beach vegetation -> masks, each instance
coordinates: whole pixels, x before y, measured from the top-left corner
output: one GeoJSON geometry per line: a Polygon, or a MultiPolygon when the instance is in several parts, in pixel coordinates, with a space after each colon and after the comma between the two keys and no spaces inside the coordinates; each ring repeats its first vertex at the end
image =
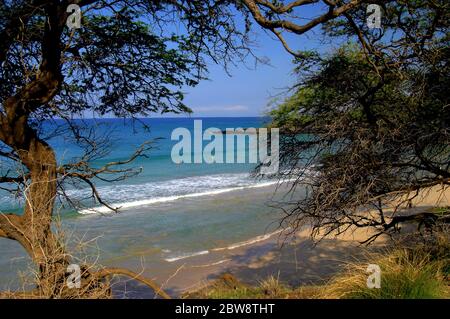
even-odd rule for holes
{"type": "Polygon", "coordinates": [[[408,223],[416,225],[418,232],[430,231],[437,225],[448,223],[449,213],[432,211],[450,187],[450,124],[449,97],[446,92],[449,85],[449,68],[448,23],[447,15],[448,3],[438,2],[436,6],[428,1],[392,2],[385,4],[382,29],[375,31],[366,26],[364,12],[356,11],[325,24],[324,32],[331,37],[347,36],[347,43],[326,54],[305,54],[304,59],[298,59],[298,81],[286,97],[273,106],[269,113],[272,119],[271,126],[280,128],[280,170],[286,173],[282,176],[295,181],[293,189],[307,189],[307,195],[295,201],[276,203],[284,212],[283,224],[285,228],[298,229],[311,226],[313,238],[319,240],[324,237],[364,228],[371,229],[363,243],[371,243],[381,236],[397,234],[408,223]],[[436,199],[433,204],[421,205],[421,201],[429,195],[436,199]]]}
{"type": "Polygon", "coordinates": [[[383,251],[373,252],[367,252],[364,256],[352,262],[345,263],[342,270],[321,282],[294,287],[285,284],[276,276],[270,276],[254,285],[244,284],[230,274],[225,274],[202,289],[186,294],[184,298],[239,299],[268,299],[272,298],[289,299],[423,299],[450,298],[450,244],[447,231],[436,236],[433,242],[387,248],[383,251]],[[369,288],[367,283],[368,275],[367,268],[369,264],[380,266],[381,284],[379,288],[369,288]]]}
{"type": "Polygon", "coordinates": [[[184,101],[183,87],[194,86],[207,77],[206,62],[215,62],[229,70],[229,65],[251,57],[260,62],[251,49],[251,30],[257,25],[272,33],[296,60],[300,73],[321,69],[306,81],[309,90],[299,93],[298,99],[312,101],[304,113],[301,107],[298,121],[288,121],[295,133],[312,135],[300,147],[284,148],[297,164],[299,153],[313,159],[310,150],[325,145],[331,156],[320,163],[319,180],[312,181],[312,196],[299,203],[289,216],[297,227],[303,220],[312,221],[314,231],[340,231],[350,225],[375,227],[385,232],[398,229],[398,216],[386,216],[383,209],[386,195],[414,192],[426,186],[448,185],[449,174],[448,87],[448,2],[443,0],[391,1],[386,2],[381,34],[366,29],[366,1],[321,1],[316,16],[305,22],[297,16],[298,10],[318,5],[317,1],[268,2],[260,0],[225,1],[185,0],[166,1],[102,0],[13,0],[0,2],[0,188],[23,200],[21,212],[0,213],[0,237],[18,242],[35,263],[38,280],[34,288],[20,296],[43,298],[95,297],[109,285],[109,278],[115,274],[130,276],[152,287],[162,297],[170,297],[140,275],[125,269],[108,268],[94,269],[88,265],[79,265],[82,271],[80,291],[70,290],[67,285],[72,257],[53,228],[56,200],[62,199],[69,204],[75,204],[68,195],[67,188],[89,187],[91,199],[113,211],[118,211],[103,199],[95,182],[117,182],[138,174],[141,168],[132,166],[133,161],[146,155],[152,148],[151,142],[146,142],[128,157],[100,165],[93,164],[110,152],[108,136],[100,136],[82,120],[87,116],[113,117],[137,119],[155,113],[192,113],[184,101]],[[330,57],[312,52],[298,52],[290,48],[283,36],[284,31],[300,36],[320,27],[324,28],[326,37],[343,36],[355,40],[360,50],[342,50],[330,57]],[[60,136],[75,143],[82,153],[70,162],[59,161],[50,141],[53,136],[60,136]],[[375,218],[353,213],[361,204],[378,208],[380,213],[375,218]],[[66,22],[74,13],[66,10],[71,3],[80,7],[80,26],[66,22]]]}

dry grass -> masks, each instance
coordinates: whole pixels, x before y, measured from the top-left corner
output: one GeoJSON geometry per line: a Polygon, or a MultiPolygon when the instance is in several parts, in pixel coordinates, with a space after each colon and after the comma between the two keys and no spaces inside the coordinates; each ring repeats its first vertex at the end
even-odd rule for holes
{"type": "Polygon", "coordinates": [[[83,238],[76,237],[74,234],[69,234],[63,230],[59,217],[55,217],[53,224],[53,230],[58,240],[58,249],[51,255],[46,255],[46,261],[48,265],[55,265],[55,267],[49,268],[49,273],[43,275],[30,259],[27,268],[23,271],[19,272],[18,284],[19,288],[15,289],[8,289],[0,293],[0,298],[21,299],[25,298],[30,299],[96,299],[111,298],[111,288],[108,280],[99,280],[92,275],[102,267],[98,264],[99,256],[99,249],[96,243],[96,239],[87,241],[83,238]],[[80,288],[68,288],[67,282],[61,282],[61,280],[55,280],[55,278],[66,278],[72,273],[68,271],[66,266],[62,267],[60,262],[64,260],[70,260],[71,264],[79,265],[80,269],[81,281],[80,288]]]}
{"type": "Polygon", "coordinates": [[[348,264],[345,271],[331,280],[328,284],[324,285],[319,297],[324,298],[402,299],[416,299],[449,298],[450,245],[448,233],[443,233],[432,243],[418,245],[411,248],[402,248],[392,249],[383,253],[372,253],[365,258],[366,262],[362,262],[348,264]],[[367,282],[368,275],[367,268],[368,263],[379,265],[381,270],[381,288],[367,288],[367,282]]]}
{"type": "Polygon", "coordinates": [[[127,269],[119,268],[106,268],[99,264],[100,250],[97,244],[97,238],[86,240],[85,236],[78,237],[73,234],[67,234],[61,226],[60,220],[57,217],[54,222],[54,231],[59,243],[58,249],[50,256],[46,256],[48,265],[53,265],[45,275],[42,274],[31,260],[26,270],[19,273],[19,289],[10,289],[0,292],[0,298],[55,299],[109,299],[114,297],[112,292],[115,285],[123,284],[124,282],[135,281],[146,285],[155,292],[155,297],[160,296],[167,299],[170,298],[156,283],[149,279],[142,277],[142,273],[136,273],[127,269]],[[67,283],[68,277],[72,272],[67,270],[67,264],[60,263],[65,260],[69,260],[71,264],[80,266],[80,287],[75,287],[69,288],[67,283]]]}
{"type": "Polygon", "coordinates": [[[346,265],[344,271],[334,277],[324,285],[308,286],[303,286],[296,288],[292,288],[280,282],[278,277],[271,276],[254,286],[245,285],[229,274],[224,275],[209,286],[184,296],[186,298],[233,299],[262,298],[315,299],[330,299],[356,298],[365,299],[413,299],[450,298],[450,250],[449,231],[433,237],[433,241],[420,244],[415,243],[412,247],[403,246],[386,250],[381,253],[369,252],[363,259],[346,265]],[[369,274],[367,268],[368,264],[377,264],[381,270],[381,288],[367,288],[367,281],[369,274]]]}

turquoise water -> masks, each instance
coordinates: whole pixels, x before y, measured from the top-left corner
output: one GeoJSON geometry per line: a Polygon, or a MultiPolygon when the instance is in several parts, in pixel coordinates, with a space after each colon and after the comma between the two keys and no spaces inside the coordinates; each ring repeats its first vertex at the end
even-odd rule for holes
{"type": "MultiPolygon", "coordinates": [[[[152,141],[152,148],[148,153],[148,158],[137,158],[129,167],[141,168],[142,172],[137,176],[115,183],[106,183],[100,180],[95,181],[100,192],[106,201],[116,203],[123,203],[151,198],[202,192],[211,189],[246,185],[249,181],[244,173],[252,172],[253,164],[198,164],[194,163],[176,164],[171,160],[171,149],[179,141],[171,139],[171,134],[174,129],[181,127],[189,129],[194,137],[194,118],[166,118],[162,119],[144,119],[137,122],[117,119],[85,120],[87,130],[94,128],[99,140],[108,135],[110,152],[106,157],[92,161],[91,166],[100,167],[108,162],[126,160],[143,142],[152,141]],[[149,126],[149,131],[143,128],[142,123],[149,126]]],[[[213,127],[223,130],[227,128],[250,127],[260,127],[266,122],[264,118],[252,117],[254,118],[202,118],[203,129],[213,127]]],[[[59,162],[74,162],[83,154],[82,149],[60,134],[48,140],[56,151],[59,162]]],[[[86,197],[90,194],[89,188],[85,185],[74,187],[67,186],[69,195],[77,200],[86,197]]],[[[0,209],[6,210],[18,207],[21,203],[0,192],[0,209]]],[[[49,131],[54,125],[47,125],[43,131],[49,131]]],[[[243,153],[249,149],[239,149],[243,153]]],[[[94,203],[85,203],[90,207],[94,203]]],[[[3,171],[8,168],[2,166],[3,171]]]]}
{"type": "MultiPolygon", "coordinates": [[[[98,190],[105,200],[117,207],[123,207],[118,214],[101,214],[85,209],[96,208],[98,204],[84,199],[91,192],[88,188],[67,186],[67,192],[82,203],[83,207],[61,207],[62,225],[74,250],[78,240],[91,241],[87,253],[92,255],[105,265],[129,265],[138,267],[145,257],[145,266],[154,269],[163,269],[189,257],[228,247],[240,246],[258,240],[259,236],[275,231],[280,213],[267,205],[273,191],[267,186],[277,182],[269,179],[256,179],[250,174],[256,164],[174,164],[170,155],[172,147],[179,141],[171,141],[171,133],[175,128],[184,127],[193,130],[194,118],[142,119],[151,129],[145,132],[138,123],[121,120],[86,121],[88,127],[96,127],[98,134],[107,134],[112,141],[111,150],[107,157],[92,163],[99,166],[107,162],[126,159],[143,142],[157,138],[148,158],[139,158],[132,166],[142,168],[142,174],[113,184],[97,181],[98,190]]],[[[14,287],[17,270],[26,268],[27,259],[18,245],[5,239],[0,239],[0,285],[14,287]]],[[[203,129],[214,127],[218,129],[260,127],[264,125],[265,118],[203,118],[203,129]]],[[[50,140],[50,144],[55,148],[60,162],[73,161],[82,151],[60,135],[50,140]]],[[[0,197],[0,211],[20,209],[20,202],[2,193],[0,197]]],[[[249,148],[238,150],[244,152],[249,148]]]]}

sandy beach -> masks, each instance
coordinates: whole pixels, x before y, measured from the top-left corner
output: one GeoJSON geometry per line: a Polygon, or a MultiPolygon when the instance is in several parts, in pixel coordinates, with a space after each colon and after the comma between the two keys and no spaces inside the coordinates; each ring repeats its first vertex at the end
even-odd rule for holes
{"type": "MultiPolygon", "coordinates": [[[[152,278],[157,282],[173,297],[178,297],[189,291],[193,291],[205,286],[225,273],[230,273],[244,283],[255,284],[269,276],[274,276],[284,283],[293,286],[316,284],[324,283],[331,277],[341,271],[346,263],[361,260],[369,250],[385,249],[387,241],[382,237],[369,247],[360,244],[369,234],[365,229],[346,233],[337,237],[330,236],[315,244],[309,237],[308,229],[298,232],[287,240],[283,232],[278,232],[267,238],[261,237],[257,242],[218,251],[210,251],[209,253],[173,261],[168,268],[152,278]]],[[[437,205],[448,205],[450,201],[450,193],[448,189],[444,192],[437,186],[420,193],[414,201],[412,209],[425,209],[437,205]]],[[[132,281],[122,281],[115,286],[118,297],[125,298],[154,298],[154,293],[146,287],[132,281]]],[[[151,269],[144,269],[142,274],[151,275],[151,269]]]]}
{"type": "MultiPolygon", "coordinates": [[[[331,236],[314,245],[306,228],[288,239],[277,227],[280,216],[276,209],[267,210],[267,200],[285,194],[285,186],[271,185],[269,186],[235,190],[216,195],[191,198],[184,198],[168,203],[155,204],[109,217],[89,216],[67,221],[65,227],[78,230],[78,236],[85,241],[97,240],[98,250],[93,252],[94,260],[97,264],[111,267],[125,267],[154,280],[173,297],[178,297],[189,291],[193,291],[204,286],[225,273],[231,273],[241,281],[250,284],[256,284],[269,276],[274,276],[284,283],[294,287],[301,285],[320,284],[342,270],[346,263],[361,260],[367,252],[367,248],[359,243],[370,235],[365,231],[357,231],[336,237],[331,236]],[[165,228],[176,226],[180,220],[188,221],[195,217],[193,225],[208,219],[215,222],[205,230],[201,227],[185,234],[192,237],[185,247],[186,256],[176,251],[166,251],[164,246],[158,244],[173,240],[179,247],[182,237],[173,238],[164,232],[156,234],[146,227],[154,227],[155,218],[160,218],[165,221],[175,220],[165,228]],[[216,235],[209,230],[212,226],[217,231],[228,233],[228,241],[206,241],[216,235]],[[234,218],[242,222],[239,227],[223,223],[231,218],[231,214],[235,214],[234,218]],[[266,217],[255,225],[253,231],[247,228],[256,218],[266,217]],[[203,242],[198,241],[196,236],[202,236],[203,242]],[[246,207],[247,211],[243,213],[242,207],[246,207]],[[236,239],[236,233],[240,233],[240,237],[236,239]],[[194,240],[197,246],[191,247],[194,240]]],[[[17,270],[27,269],[23,254],[11,241],[2,246],[2,255],[10,260],[2,269],[7,287],[17,287],[17,270]]],[[[439,185],[420,193],[414,200],[412,209],[423,210],[435,206],[442,206],[450,204],[450,191],[442,192],[439,185]]],[[[155,298],[154,292],[147,287],[122,277],[113,287],[117,298],[155,298]]],[[[370,249],[382,249],[385,243],[382,237],[370,249]]]]}
{"type": "MultiPolygon", "coordinates": [[[[333,275],[339,272],[344,267],[346,262],[356,261],[363,256],[367,249],[361,246],[355,237],[350,236],[343,238],[325,239],[315,245],[308,236],[307,231],[301,231],[293,238],[285,242],[281,234],[278,234],[254,244],[230,250],[225,254],[217,252],[196,256],[173,262],[170,268],[153,279],[162,285],[166,292],[175,297],[181,296],[183,293],[201,288],[224,273],[231,273],[244,283],[255,284],[269,276],[274,276],[282,282],[292,286],[315,284],[323,283],[333,275]]],[[[119,295],[123,298],[154,298],[154,293],[144,286],[131,281],[118,283],[116,287],[119,295]]],[[[370,248],[383,246],[379,242],[370,248]]],[[[149,275],[149,268],[142,272],[149,275]]]]}

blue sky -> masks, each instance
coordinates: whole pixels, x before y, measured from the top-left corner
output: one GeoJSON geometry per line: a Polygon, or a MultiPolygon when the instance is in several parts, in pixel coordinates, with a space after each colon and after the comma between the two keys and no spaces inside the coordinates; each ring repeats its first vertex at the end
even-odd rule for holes
{"type": "MultiPolygon", "coordinates": [[[[203,81],[196,87],[185,89],[186,95],[185,102],[194,112],[193,116],[262,116],[268,109],[268,105],[277,95],[279,99],[281,94],[286,92],[288,87],[292,86],[295,82],[293,58],[283,47],[275,36],[264,31],[255,22],[253,30],[257,45],[253,53],[260,57],[266,57],[270,61],[269,65],[259,64],[255,69],[249,69],[240,64],[236,67],[231,69],[231,78],[220,65],[209,64],[209,80],[203,81]]],[[[316,28],[301,36],[290,34],[283,35],[293,50],[317,49],[321,52],[327,52],[335,48],[337,44],[324,43],[321,35],[320,28],[316,28]]],[[[302,17],[295,22],[302,23],[328,10],[320,5],[313,5],[300,8],[298,15],[302,17]]]]}
{"type": "MultiPolygon", "coordinates": [[[[255,68],[250,59],[247,64],[252,65],[251,69],[241,64],[231,69],[231,78],[220,65],[209,64],[209,80],[204,80],[197,86],[193,88],[187,88],[185,102],[194,112],[193,116],[261,116],[268,110],[268,104],[275,98],[286,92],[287,88],[295,83],[295,76],[292,71],[294,67],[292,56],[286,52],[279,41],[257,27],[257,47],[254,51],[257,56],[268,58],[269,64],[258,64],[255,68]]],[[[302,36],[290,36],[290,41],[296,49],[320,48],[320,44],[313,39],[302,36]]]]}
{"type": "MultiPolygon", "coordinates": [[[[296,81],[296,75],[292,73],[294,68],[293,56],[288,53],[277,38],[271,33],[261,28],[257,23],[253,22],[252,34],[255,45],[252,52],[257,56],[269,62],[265,64],[254,65],[254,60],[249,58],[246,65],[239,63],[234,67],[230,67],[227,74],[222,65],[216,65],[212,61],[207,64],[209,80],[203,80],[195,87],[186,87],[182,90],[185,94],[184,103],[193,110],[192,117],[237,117],[262,116],[266,114],[269,108],[269,104],[275,99],[281,100],[288,90],[296,81]]],[[[292,50],[302,50],[313,49],[323,53],[327,52],[335,48],[337,44],[324,43],[319,26],[303,35],[282,34],[292,50]]],[[[321,4],[312,4],[297,9],[295,22],[301,24],[308,22],[312,18],[325,13],[328,9],[321,4]]],[[[166,31],[170,32],[183,32],[184,28],[178,24],[169,27],[166,31]]],[[[164,115],[152,114],[151,117],[171,117],[178,116],[170,112],[164,115]]],[[[186,114],[180,114],[179,117],[186,117],[186,114]]],[[[92,114],[84,114],[89,118],[92,114]]]]}

